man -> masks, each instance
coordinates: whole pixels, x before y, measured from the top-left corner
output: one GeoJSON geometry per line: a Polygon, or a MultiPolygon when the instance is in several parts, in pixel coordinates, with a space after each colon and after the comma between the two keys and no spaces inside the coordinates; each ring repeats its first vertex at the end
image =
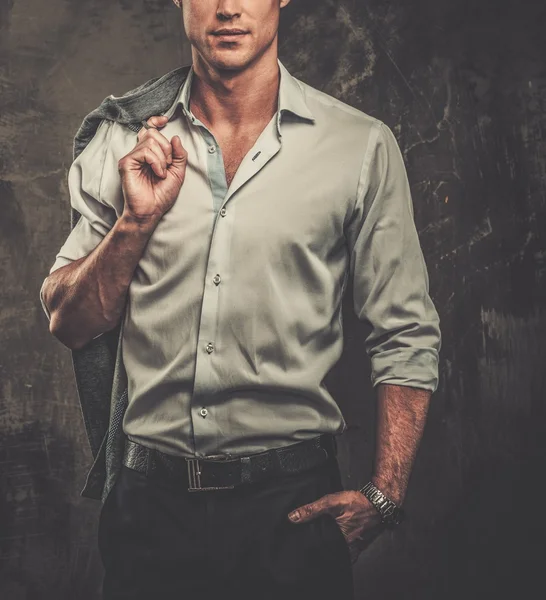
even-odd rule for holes
{"type": "MultiPolygon", "coordinates": [[[[41,295],[52,333],[74,352],[80,394],[96,380],[96,371],[83,368],[79,352],[94,348],[117,327],[121,327],[108,430],[99,434],[83,410],[96,464],[106,460],[108,473],[100,479],[103,503],[99,526],[99,545],[105,569],[104,598],[140,598],[353,598],[351,565],[366,542],[384,527],[398,523],[412,465],[424,426],[431,393],[436,389],[439,340],[438,317],[428,293],[428,277],[413,220],[411,197],[402,158],[392,132],[383,123],[293,78],[277,57],[277,33],[280,11],[290,0],[176,0],[192,50],[192,64],[175,95],[168,96],[180,72],[172,72],[121,97],[110,97],[86,118],[75,141],[76,157],[69,173],[71,206],[80,216],[44,282],[41,295]],[[361,490],[343,490],[335,454],[335,437],[346,429],[340,410],[322,382],[342,353],[341,299],[349,276],[353,280],[355,313],[371,327],[366,342],[378,397],[377,446],[373,477],[361,490]],[[115,431],[122,430],[123,464],[115,469],[109,461],[117,446],[115,431]]],[[[97,471],[91,470],[87,485],[96,487],[97,471]]]]}

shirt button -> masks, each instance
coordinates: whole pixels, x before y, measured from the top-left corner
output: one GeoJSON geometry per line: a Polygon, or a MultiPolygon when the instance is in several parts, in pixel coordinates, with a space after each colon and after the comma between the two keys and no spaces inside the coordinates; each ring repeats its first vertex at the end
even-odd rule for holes
{"type": "Polygon", "coordinates": [[[227,213],[227,210],[224,208],[223,207],[220,211],[220,215],[223,217],[225,217],[227,213]]]}
{"type": "Polygon", "coordinates": [[[217,285],[221,282],[221,278],[219,274],[216,274],[213,279],[213,282],[217,285]]]}
{"type": "Polygon", "coordinates": [[[200,411],[199,413],[204,419],[207,415],[208,413],[208,410],[207,409],[203,407],[200,411]]]}
{"type": "Polygon", "coordinates": [[[216,152],[216,147],[213,145],[212,145],[208,147],[208,152],[211,153],[211,154],[216,152]]]}
{"type": "Polygon", "coordinates": [[[206,347],[206,350],[209,354],[213,352],[214,350],[214,345],[212,343],[208,343],[206,347]]]}

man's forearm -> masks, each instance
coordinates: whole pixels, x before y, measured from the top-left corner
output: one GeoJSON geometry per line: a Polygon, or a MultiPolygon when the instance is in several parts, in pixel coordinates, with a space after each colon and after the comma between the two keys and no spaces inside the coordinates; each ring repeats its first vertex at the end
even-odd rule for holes
{"type": "Polygon", "coordinates": [[[79,348],[101,333],[111,329],[118,323],[126,301],[126,295],[136,267],[158,221],[140,222],[122,215],[104,238],[89,255],[56,270],[46,278],[43,290],[43,299],[50,312],[50,332],[68,347],[74,349],[79,348]]]}
{"type": "Polygon", "coordinates": [[[376,453],[374,469],[372,480],[376,486],[395,502],[399,505],[403,502],[411,471],[422,435],[430,402],[431,392],[425,389],[387,384],[378,384],[377,389],[377,416],[376,453]]]}

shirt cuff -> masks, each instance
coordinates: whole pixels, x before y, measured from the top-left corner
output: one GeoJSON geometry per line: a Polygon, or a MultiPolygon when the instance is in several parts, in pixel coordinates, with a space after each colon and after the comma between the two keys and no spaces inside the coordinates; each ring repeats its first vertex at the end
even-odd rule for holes
{"type": "Polygon", "coordinates": [[[439,355],[437,349],[426,347],[424,348],[398,348],[379,353],[371,357],[372,370],[371,379],[374,387],[380,383],[382,383],[426,389],[435,392],[438,386],[438,371],[439,355]]]}

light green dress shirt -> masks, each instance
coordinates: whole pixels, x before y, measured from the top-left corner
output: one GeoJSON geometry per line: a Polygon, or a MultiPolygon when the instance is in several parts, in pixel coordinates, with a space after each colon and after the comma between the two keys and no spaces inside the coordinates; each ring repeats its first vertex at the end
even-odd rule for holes
{"type": "MultiPolygon", "coordinates": [[[[386,383],[436,390],[438,379],[439,319],[428,292],[428,276],[414,222],[411,195],[401,153],[391,130],[382,122],[298,80],[278,61],[280,72],[278,110],[242,162],[229,188],[226,183],[222,152],[213,134],[189,110],[192,68],[179,97],[167,113],[170,122],[160,131],[169,139],[178,134],[189,155],[186,176],[177,201],[158,224],[140,260],[129,288],[121,352],[128,377],[128,406],[122,426],[131,440],[174,455],[203,457],[213,454],[246,454],[292,443],[327,432],[337,434],[347,429],[341,411],[323,381],[342,354],[342,297],[349,277],[353,281],[355,314],[372,326],[365,344],[371,360],[373,384],[386,383]]],[[[124,210],[118,161],[136,146],[136,133],[115,122],[103,121],[92,139],[70,168],[68,177],[71,205],[83,215],[58,253],[49,273],[93,251],[124,210]]]]}

